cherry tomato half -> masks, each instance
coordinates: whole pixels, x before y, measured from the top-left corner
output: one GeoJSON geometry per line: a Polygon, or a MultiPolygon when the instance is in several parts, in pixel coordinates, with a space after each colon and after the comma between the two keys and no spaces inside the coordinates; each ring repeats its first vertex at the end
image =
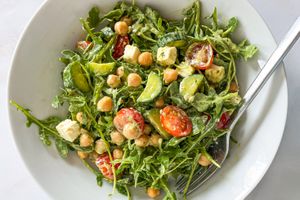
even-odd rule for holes
{"type": "Polygon", "coordinates": [[[230,119],[230,116],[228,112],[224,112],[221,116],[218,122],[217,123],[216,127],[219,129],[224,129],[228,127],[230,119]]]}
{"type": "Polygon", "coordinates": [[[213,62],[213,57],[214,57],[212,45],[205,43],[192,43],[194,44],[190,45],[186,52],[186,59],[190,65],[197,69],[201,70],[205,70],[211,66],[213,62]]]}
{"type": "Polygon", "coordinates": [[[117,59],[121,57],[122,55],[123,57],[125,46],[129,44],[129,36],[127,35],[124,36],[118,35],[116,43],[114,47],[113,56],[114,59],[117,59]]]}
{"type": "Polygon", "coordinates": [[[160,117],[160,121],[163,127],[167,132],[175,137],[184,137],[189,135],[192,131],[192,123],[187,114],[181,109],[175,106],[169,105],[162,109],[161,112],[160,117]]]}
{"type": "Polygon", "coordinates": [[[144,131],[144,127],[145,125],[143,116],[136,110],[132,108],[122,108],[122,109],[118,111],[113,121],[114,125],[118,131],[122,133],[123,131],[124,126],[129,123],[133,123],[137,124],[142,132],[144,131]]]}
{"type": "MultiPolygon", "coordinates": [[[[108,153],[104,153],[100,155],[99,155],[96,160],[96,164],[98,168],[105,178],[110,179],[108,180],[113,180],[113,172],[112,165],[110,161],[108,153]]],[[[120,165],[119,163],[114,165],[116,171],[119,167],[120,165]]]]}
{"type": "Polygon", "coordinates": [[[83,51],[85,51],[91,43],[90,41],[78,41],[77,44],[77,48],[83,51]]]}

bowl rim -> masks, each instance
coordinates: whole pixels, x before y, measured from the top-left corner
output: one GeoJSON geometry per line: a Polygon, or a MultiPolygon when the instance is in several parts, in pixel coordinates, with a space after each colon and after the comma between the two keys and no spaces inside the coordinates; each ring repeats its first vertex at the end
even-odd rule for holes
{"type": "MultiPolygon", "coordinates": [[[[19,154],[24,165],[29,174],[37,184],[40,189],[51,199],[53,199],[53,196],[40,181],[38,177],[33,173],[27,162],[23,156],[23,154],[18,144],[15,132],[12,123],[11,124],[12,119],[12,115],[10,109],[10,101],[9,97],[10,97],[12,84],[11,82],[12,72],[15,65],[16,60],[16,56],[19,51],[24,39],[24,37],[32,24],[38,15],[40,15],[47,6],[52,0],[46,0],[41,3],[33,14],[30,18],[27,23],[22,30],[17,43],[13,52],[9,67],[8,78],[6,83],[7,87],[6,99],[7,103],[6,109],[8,117],[9,125],[9,129],[12,134],[13,138],[13,143],[17,150],[18,154],[19,154]]],[[[282,141],[282,138],[285,132],[286,123],[288,112],[288,89],[286,71],[284,62],[282,61],[280,68],[282,68],[283,76],[282,89],[284,92],[285,100],[284,98],[285,104],[285,112],[282,118],[284,122],[282,128],[280,138],[278,144],[274,146],[276,150],[273,153],[271,160],[267,165],[260,177],[255,180],[250,187],[246,188],[239,196],[238,194],[236,199],[244,199],[255,189],[267,172],[272,164],[277,153],[280,145],[282,141]]],[[[273,44],[277,46],[278,45],[270,28],[262,16],[254,7],[248,0],[243,0],[250,8],[252,13],[262,20],[268,32],[272,37],[270,38],[273,44]]]]}

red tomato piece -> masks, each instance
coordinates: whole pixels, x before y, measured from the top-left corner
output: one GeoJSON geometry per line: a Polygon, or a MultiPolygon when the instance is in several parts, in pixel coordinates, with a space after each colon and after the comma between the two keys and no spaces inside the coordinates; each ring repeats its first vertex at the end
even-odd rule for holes
{"type": "Polygon", "coordinates": [[[169,105],[162,109],[161,112],[160,117],[160,121],[163,127],[167,132],[175,137],[184,137],[189,135],[192,131],[192,123],[187,114],[181,109],[175,106],[169,105]]]}
{"type": "Polygon", "coordinates": [[[78,41],[77,44],[77,48],[83,51],[86,50],[91,43],[90,41],[78,41]]]}
{"type": "Polygon", "coordinates": [[[230,116],[228,112],[224,112],[221,116],[216,126],[218,129],[224,129],[228,127],[230,119],[230,116]]]}
{"type": "Polygon", "coordinates": [[[123,57],[125,46],[129,44],[129,36],[127,35],[124,36],[118,35],[116,43],[114,47],[113,56],[114,59],[117,59],[121,57],[122,55],[123,57]]]}
{"type": "MultiPolygon", "coordinates": [[[[99,155],[96,160],[96,164],[98,168],[105,178],[110,179],[108,180],[113,180],[114,175],[113,174],[112,164],[111,164],[108,153],[104,153],[100,155],[99,155]]],[[[116,171],[119,167],[120,165],[119,163],[114,165],[116,171]]]]}
{"type": "Polygon", "coordinates": [[[143,116],[136,110],[132,108],[122,108],[122,109],[118,111],[113,121],[114,125],[118,131],[122,133],[123,131],[124,126],[129,123],[132,123],[137,124],[142,132],[144,131],[144,127],[145,125],[143,116]]]}
{"type": "Polygon", "coordinates": [[[206,43],[193,43],[193,44],[189,46],[188,50],[186,52],[186,59],[190,65],[197,69],[201,70],[205,70],[211,66],[213,62],[214,53],[211,45],[206,43]]]}

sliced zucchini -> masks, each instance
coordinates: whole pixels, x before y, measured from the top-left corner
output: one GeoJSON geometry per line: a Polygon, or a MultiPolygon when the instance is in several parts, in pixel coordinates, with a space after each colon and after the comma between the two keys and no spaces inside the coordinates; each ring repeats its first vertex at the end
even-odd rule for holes
{"type": "Polygon", "coordinates": [[[65,87],[72,88],[76,87],[77,88],[83,92],[88,92],[90,89],[88,82],[85,76],[80,63],[78,62],[72,62],[64,69],[63,74],[63,82],[65,87]]]}
{"type": "Polygon", "coordinates": [[[179,31],[175,32],[171,32],[166,34],[159,38],[157,42],[158,46],[163,47],[163,46],[167,46],[182,47],[186,45],[186,35],[182,32],[178,32],[179,31]]]}
{"type": "Polygon", "coordinates": [[[186,101],[191,101],[191,99],[194,95],[200,86],[204,78],[202,74],[197,74],[186,77],[182,80],[179,87],[179,91],[180,93],[186,101]]]}
{"type": "Polygon", "coordinates": [[[107,63],[100,63],[90,62],[86,65],[88,65],[89,70],[93,72],[95,74],[103,76],[103,75],[107,75],[111,73],[115,67],[116,63],[115,62],[107,63]]]}
{"type": "Polygon", "coordinates": [[[162,87],[162,81],[159,75],[153,72],[151,72],[148,77],[147,83],[146,86],[144,90],[139,97],[138,96],[137,102],[148,102],[152,100],[158,96],[161,91],[162,87]]]}
{"type": "Polygon", "coordinates": [[[160,135],[165,139],[168,139],[172,136],[167,132],[165,131],[161,124],[160,119],[160,113],[159,109],[152,109],[148,111],[145,114],[146,118],[148,119],[151,124],[160,135]]]}

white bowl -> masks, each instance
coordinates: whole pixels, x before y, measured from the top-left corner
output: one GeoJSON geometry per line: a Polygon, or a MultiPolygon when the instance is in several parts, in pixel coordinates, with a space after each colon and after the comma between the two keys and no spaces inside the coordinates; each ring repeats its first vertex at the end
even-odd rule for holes
{"type": "MultiPolygon", "coordinates": [[[[76,41],[83,37],[79,18],[87,15],[88,10],[94,5],[100,6],[102,13],[111,9],[116,1],[106,0],[91,0],[87,1],[75,0],[48,0],[39,10],[29,24],[20,41],[16,50],[10,73],[9,88],[9,98],[32,110],[37,117],[44,118],[50,115],[57,114],[57,111],[51,108],[51,102],[61,85],[60,74],[63,68],[58,59],[61,50],[65,48],[73,48],[76,41]]],[[[284,129],[287,111],[287,86],[283,68],[281,68],[273,76],[250,107],[246,115],[235,131],[235,136],[240,144],[233,145],[229,157],[219,172],[208,182],[192,195],[191,199],[244,199],[261,179],[270,165],[277,151],[284,129]]],[[[32,175],[53,199],[107,199],[111,189],[111,184],[104,184],[103,188],[99,188],[96,184],[95,177],[80,162],[76,157],[72,156],[65,160],[61,159],[54,148],[45,148],[39,140],[37,127],[26,128],[24,116],[14,108],[9,106],[9,117],[16,144],[23,159],[32,175]]],[[[238,39],[246,36],[252,44],[257,45],[260,51],[258,56],[246,63],[238,62],[238,76],[239,77],[242,95],[250,85],[260,68],[270,55],[276,46],[275,42],[269,30],[261,18],[246,0],[203,0],[202,5],[204,12],[203,16],[207,16],[212,11],[214,6],[218,8],[221,18],[228,19],[232,16],[237,16],[241,22],[238,31],[234,36],[238,39]]],[[[163,0],[165,1],[137,0],[140,5],[148,4],[159,10],[165,17],[176,18],[180,17],[181,9],[191,5],[192,0],[182,1],[163,0]]],[[[141,192],[137,192],[140,199],[147,199],[141,192]]],[[[119,199],[121,195],[114,195],[113,198],[119,199]]]]}

